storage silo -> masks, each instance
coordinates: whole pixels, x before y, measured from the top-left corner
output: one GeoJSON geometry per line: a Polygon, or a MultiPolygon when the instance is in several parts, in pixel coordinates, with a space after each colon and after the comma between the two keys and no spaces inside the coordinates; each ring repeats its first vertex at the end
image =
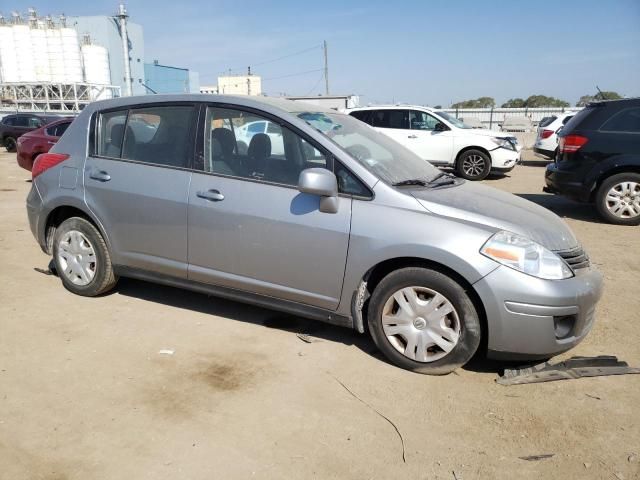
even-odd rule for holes
{"type": "Polygon", "coordinates": [[[18,72],[17,60],[13,36],[12,26],[8,24],[4,23],[4,18],[2,18],[0,24],[0,81],[8,83],[19,81],[18,72]]]}
{"type": "Polygon", "coordinates": [[[17,82],[32,82],[36,81],[36,77],[31,39],[31,30],[28,25],[16,24],[12,28],[14,47],[17,60],[18,78],[17,82]]]}
{"type": "Polygon", "coordinates": [[[62,44],[62,48],[65,70],[65,83],[79,83],[83,81],[82,68],[82,62],[78,37],[76,30],[68,27],[62,27],[60,30],[60,36],[62,44]]]}
{"type": "Polygon", "coordinates": [[[45,31],[46,33],[51,80],[53,83],[65,83],[65,66],[63,53],[62,42],[59,29],[55,27],[49,19],[48,23],[48,27],[45,31]]]}
{"type": "Polygon", "coordinates": [[[31,29],[31,41],[34,61],[35,77],[36,82],[51,82],[51,76],[49,58],[49,54],[46,31],[44,22],[38,21],[31,29]]]}
{"type": "MultiPolygon", "coordinates": [[[[84,68],[84,74],[85,82],[105,86],[111,84],[111,80],[108,51],[105,47],[91,44],[88,35],[84,37],[81,49],[84,68]]],[[[99,100],[112,98],[112,94],[111,90],[103,89],[99,87],[91,87],[91,96],[92,100],[99,100]]]]}

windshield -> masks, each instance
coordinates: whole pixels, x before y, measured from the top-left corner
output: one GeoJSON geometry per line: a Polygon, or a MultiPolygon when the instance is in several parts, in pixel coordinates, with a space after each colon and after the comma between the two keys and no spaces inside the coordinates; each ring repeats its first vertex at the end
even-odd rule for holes
{"type": "Polygon", "coordinates": [[[421,179],[429,182],[437,176],[440,171],[435,167],[398,143],[364,123],[350,116],[337,113],[304,112],[297,115],[345,150],[362,165],[370,171],[388,183],[393,184],[412,179],[421,179]]]}
{"type": "Polygon", "coordinates": [[[445,112],[441,111],[433,111],[433,113],[448,121],[450,123],[456,127],[462,129],[471,129],[474,128],[468,125],[467,125],[460,120],[452,116],[445,112]]]}

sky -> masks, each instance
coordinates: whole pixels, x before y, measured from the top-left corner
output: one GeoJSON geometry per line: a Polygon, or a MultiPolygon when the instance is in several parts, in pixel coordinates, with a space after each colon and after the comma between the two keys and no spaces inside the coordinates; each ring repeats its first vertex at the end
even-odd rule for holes
{"type": "MultiPolygon", "coordinates": [[[[330,94],[359,94],[361,104],[401,102],[447,106],[458,101],[485,96],[494,97],[499,105],[510,98],[541,94],[561,98],[573,104],[583,95],[596,93],[596,87],[628,96],[640,96],[640,0],[620,0],[452,1],[326,0],[317,2],[282,0],[195,0],[130,0],[125,2],[132,21],[143,25],[146,61],[158,60],[162,64],[188,68],[199,72],[201,85],[216,85],[217,76],[229,70],[242,74],[251,65],[253,73],[263,76],[263,91],[268,94],[306,95],[324,93],[322,41],[328,42],[330,94]]],[[[25,13],[28,7],[35,7],[40,15],[106,15],[115,12],[118,2],[111,0],[0,0],[0,12],[7,15],[14,9],[25,13]]]]}

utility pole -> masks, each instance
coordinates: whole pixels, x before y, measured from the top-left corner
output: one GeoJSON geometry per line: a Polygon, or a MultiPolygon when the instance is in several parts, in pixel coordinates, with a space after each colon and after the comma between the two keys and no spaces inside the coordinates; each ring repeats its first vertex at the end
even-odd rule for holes
{"type": "Polygon", "coordinates": [[[324,42],[323,40],[324,60],[324,66],[325,88],[325,95],[329,96],[329,87],[328,66],[328,61],[327,44],[326,39],[324,42]]]}
{"type": "Polygon", "coordinates": [[[249,65],[247,75],[247,95],[251,96],[251,78],[250,80],[251,72],[251,68],[249,65]]]}
{"type": "Polygon", "coordinates": [[[119,11],[116,17],[119,22],[122,44],[124,59],[124,71],[127,96],[132,96],[132,81],[130,69],[130,63],[128,43],[128,37],[126,23],[128,16],[124,4],[119,4],[119,11]]]}

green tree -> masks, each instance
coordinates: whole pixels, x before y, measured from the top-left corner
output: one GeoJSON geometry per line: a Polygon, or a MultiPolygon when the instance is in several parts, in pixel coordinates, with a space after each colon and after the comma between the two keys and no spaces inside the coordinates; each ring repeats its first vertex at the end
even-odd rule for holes
{"type": "Polygon", "coordinates": [[[615,100],[623,98],[620,94],[614,91],[605,91],[603,92],[599,92],[594,95],[584,95],[580,98],[576,104],[577,107],[585,107],[588,103],[599,100],[615,100]]]}
{"type": "Polygon", "coordinates": [[[495,106],[495,102],[494,98],[490,97],[482,97],[475,99],[467,100],[455,103],[451,105],[451,108],[490,108],[495,106]]]}
{"type": "Polygon", "coordinates": [[[523,108],[526,106],[525,101],[524,99],[520,98],[514,98],[509,100],[501,105],[502,108],[523,108]]]}
{"type": "Polygon", "coordinates": [[[531,108],[554,107],[570,107],[569,103],[563,100],[543,95],[531,95],[525,100],[518,98],[511,99],[501,105],[504,108],[531,108]]]}

